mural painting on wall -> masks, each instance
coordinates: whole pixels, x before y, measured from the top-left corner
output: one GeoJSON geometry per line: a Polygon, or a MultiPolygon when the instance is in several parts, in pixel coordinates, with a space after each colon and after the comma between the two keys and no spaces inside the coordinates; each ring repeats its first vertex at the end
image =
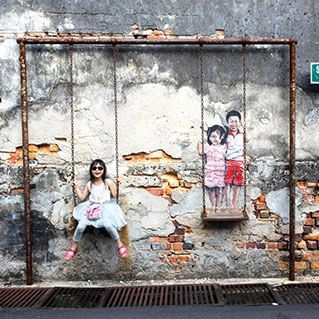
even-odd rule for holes
{"type": "Polygon", "coordinates": [[[199,155],[204,156],[204,188],[209,200],[206,203],[206,210],[215,213],[240,213],[244,207],[244,202],[242,194],[242,190],[245,184],[245,168],[244,145],[245,141],[241,113],[235,110],[232,110],[227,113],[223,124],[215,124],[208,126],[204,140],[204,144],[198,142],[197,148],[199,155]]]}

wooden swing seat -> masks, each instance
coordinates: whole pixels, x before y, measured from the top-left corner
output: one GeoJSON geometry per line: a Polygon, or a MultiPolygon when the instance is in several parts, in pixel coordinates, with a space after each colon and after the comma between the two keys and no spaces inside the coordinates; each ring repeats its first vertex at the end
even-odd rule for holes
{"type": "Polygon", "coordinates": [[[246,210],[241,208],[238,209],[222,208],[215,210],[211,208],[206,208],[202,215],[202,220],[205,222],[238,222],[249,219],[246,210]]]}

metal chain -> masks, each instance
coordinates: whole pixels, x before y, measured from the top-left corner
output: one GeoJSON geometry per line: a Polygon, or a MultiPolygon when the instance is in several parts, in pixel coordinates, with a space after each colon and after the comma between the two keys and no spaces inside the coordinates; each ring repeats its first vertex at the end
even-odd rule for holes
{"type": "Polygon", "coordinates": [[[205,177],[205,165],[204,144],[204,66],[203,68],[204,62],[204,51],[203,44],[200,44],[200,89],[201,109],[201,136],[202,148],[201,153],[202,151],[202,193],[203,211],[204,215],[206,211],[206,206],[205,189],[204,185],[205,177]]]}
{"type": "MultiPolygon", "coordinates": [[[[71,165],[72,169],[71,174],[71,178],[74,182],[75,174],[75,162],[74,141],[74,107],[73,80],[73,43],[69,43],[69,73],[70,77],[69,82],[69,89],[70,105],[70,109],[71,129],[71,165]]],[[[76,205],[76,196],[74,188],[73,189],[73,197],[74,205],[76,205]]]]}
{"type": "Polygon", "coordinates": [[[117,94],[117,66],[116,62],[117,62],[116,58],[117,58],[116,44],[114,42],[112,45],[113,69],[113,82],[114,102],[114,110],[115,130],[115,151],[116,171],[116,180],[117,192],[116,199],[118,202],[119,192],[119,156],[118,135],[118,115],[117,94]]]}
{"type": "Polygon", "coordinates": [[[247,116],[246,107],[246,88],[247,76],[246,55],[246,46],[244,43],[242,46],[242,57],[243,77],[243,87],[242,106],[243,110],[244,126],[244,173],[245,180],[244,189],[244,210],[246,210],[247,191],[246,187],[247,181],[247,148],[246,143],[247,145],[246,130],[246,114],[247,116]]]}

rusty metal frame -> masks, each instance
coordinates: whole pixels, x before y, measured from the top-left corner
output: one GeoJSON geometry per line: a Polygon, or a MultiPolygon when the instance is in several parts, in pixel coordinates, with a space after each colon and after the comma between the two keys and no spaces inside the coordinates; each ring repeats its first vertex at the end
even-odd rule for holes
{"type": "Polygon", "coordinates": [[[30,177],[29,156],[28,117],[27,67],[26,54],[26,45],[33,44],[90,44],[119,45],[123,44],[136,46],[141,45],[209,45],[289,45],[289,50],[290,89],[289,144],[290,190],[289,227],[290,231],[289,236],[289,280],[295,280],[295,195],[296,179],[295,175],[296,121],[296,47],[297,43],[296,39],[290,38],[230,38],[218,39],[210,37],[177,36],[166,38],[158,38],[154,39],[146,38],[137,39],[132,37],[115,36],[111,36],[100,34],[56,34],[34,33],[27,33],[22,37],[17,39],[20,51],[19,60],[20,65],[21,101],[23,153],[24,206],[25,243],[26,255],[26,284],[30,286],[33,282],[32,265],[32,233],[30,203],[30,177]]]}

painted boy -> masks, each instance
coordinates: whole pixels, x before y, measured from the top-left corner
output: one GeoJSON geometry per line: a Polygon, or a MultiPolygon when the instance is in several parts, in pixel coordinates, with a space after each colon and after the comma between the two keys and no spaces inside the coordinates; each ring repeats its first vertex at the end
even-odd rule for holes
{"type": "Polygon", "coordinates": [[[231,207],[235,210],[239,209],[238,208],[238,198],[240,189],[245,183],[244,160],[244,131],[241,122],[241,115],[237,110],[233,110],[228,112],[226,116],[226,121],[228,126],[227,147],[226,155],[225,192],[225,196],[227,207],[231,207]]]}

